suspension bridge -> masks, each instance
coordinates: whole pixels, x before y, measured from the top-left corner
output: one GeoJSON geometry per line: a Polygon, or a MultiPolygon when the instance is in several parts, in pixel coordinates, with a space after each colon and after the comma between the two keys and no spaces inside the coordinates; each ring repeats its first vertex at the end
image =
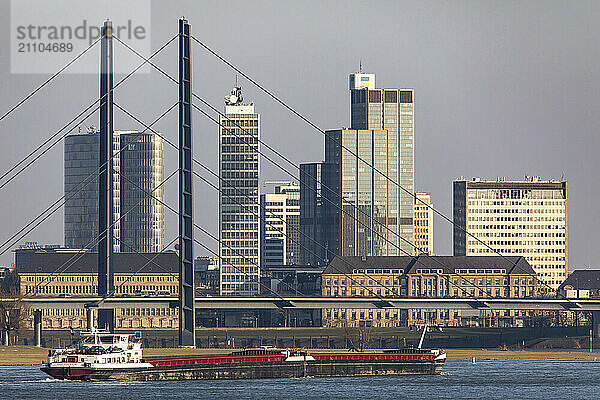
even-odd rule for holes
{"type": "MultiPolygon", "coordinates": [[[[41,328],[41,310],[51,308],[82,308],[97,311],[97,326],[114,329],[114,309],[125,308],[170,307],[179,310],[179,345],[195,346],[195,309],[289,309],[368,308],[484,310],[589,311],[593,313],[595,335],[600,324],[600,299],[533,298],[473,298],[465,288],[459,288],[464,294],[463,298],[409,298],[401,296],[395,289],[374,278],[374,283],[391,292],[393,297],[384,297],[343,271],[338,271],[354,284],[365,289],[369,297],[308,297],[292,288],[294,297],[282,296],[259,282],[272,295],[261,297],[196,297],[194,286],[194,245],[199,246],[221,260],[221,255],[193,236],[196,229],[250,263],[246,256],[231,248],[216,235],[194,222],[194,180],[199,180],[225,196],[222,185],[232,190],[238,196],[245,196],[247,201],[231,200],[240,207],[260,218],[252,206],[258,205],[203,163],[193,157],[192,113],[194,109],[220,127],[220,121],[209,112],[217,114],[242,132],[248,130],[228,117],[192,90],[192,42],[219,60],[320,134],[325,135],[325,131],[260,83],[192,34],[189,22],[182,18],[179,22],[179,31],[147,58],[113,34],[111,20],[104,23],[101,37],[0,117],[0,123],[41,90],[94,46],[100,44],[100,96],[59,130],[49,137],[0,177],[0,191],[62,140],[72,129],[99,110],[100,166],[84,183],[97,175],[99,188],[99,233],[86,247],[98,246],[98,297],[46,298],[37,296],[35,291],[21,300],[34,310],[34,329],[39,343],[41,328]],[[113,234],[113,228],[127,213],[115,220],[112,210],[113,173],[127,180],[113,165],[115,155],[112,151],[114,107],[144,127],[143,132],[153,132],[179,152],[178,168],[166,177],[159,186],[178,174],[179,185],[177,209],[163,201],[154,194],[129,181],[147,197],[160,202],[164,207],[178,215],[178,235],[165,246],[161,253],[177,242],[178,246],[179,269],[176,275],[179,283],[179,297],[117,297],[112,261],[114,243],[126,244],[113,234]],[[179,99],[148,125],[114,100],[113,91],[146,64],[179,87],[179,99]],[[114,41],[140,58],[140,64],[115,84],[113,80],[113,51],[114,41]],[[175,42],[179,42],[178,78],[171,76],[154,61],[156,55],[175,42]],[[177,144],[154,130],[153,126],[177,106],[179,114],[177,144]],[[194,170],[194,166],[217,179],[220,184],[215,184],[194,170]],[[210,110],[206,112],[198,103],[210,110]]],[[[403,253],[412,256],[387,237],[389,232],[418,250],[417,246],[361,210],[357,210],[360,216],[348,212],[342,205],[345,200],[341,198],[332,204],[362,227],[403,253]]],[[[70,193],[66,193],[6,240],[0,247],[2,255],[39,226],[62,207],[67,199],[75,195],[84,185],[79,185],[70,193]]],[[[259,143],[273,154],[259,152],[262,158],[296,181],[300,167],[275,148],[259,138],[259,143]]],[[[51,278],[36,285],[45,285],[68,270],[86,250],[82,249],[54,271],[51,278]]],[[[406,189],[348,148],[339,143],[344,149],[402,191],[406,189]]],[[[129,248],[145,261],[144,266],[153,265],[168,272],[152,257],[129,248]]],[[[422,203],[452,225],[453,220],[430,205],[422,203]]],[[[250,145],[247,139],[232,132],[241,145],[250,145]]],[[[247,272],[233,264],[228,265],[249,279],[247,272]]],[[[296,240],[289,234],[298,228],[288,227],[288,233],[280,232],[290,240],[296,240]]],[[[504,257],[478,238],[465,231],[467,235],[504,257]]],[[[88,324],[93,323],[94,313],[89,311],[88,324]]],[[[481,289],[476,283],[465,280],[474,288],[481,289]]],[[[361,275],[372,278],[368,273],[363,271],[361,275]]],[[[313,238],[305,237],[321,247],[313,238]]],[[[268,215],[281,220],[280,215],[268,215]]],[[[0,299],[5,303],[13,299],[0,299]]],[[[443,262],[433,258],[437,264],[443,262]]]]}

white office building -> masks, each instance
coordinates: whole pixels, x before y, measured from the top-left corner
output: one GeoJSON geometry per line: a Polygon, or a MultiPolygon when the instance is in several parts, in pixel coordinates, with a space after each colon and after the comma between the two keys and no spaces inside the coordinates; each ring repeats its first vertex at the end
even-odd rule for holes
{"type": "Polygon", "coordinates": [[[533,268],[542,284],[540,289],[543,293],[557,289],[566,278],[568,269],[567,192],[567,182],[554,180],[545,181],[538,177],[528,177],[523,181],[508,181],[501,179],[494,181],[483,181],[477,178],[470,180],[458,180],[454,182],[454,255],[493,255],[524,256],[533,268]]]}
{"type": "Polygon", "coordinates": [[[247,104],[243,103],[241,88],[235,86],[230,95],[226,96],[225,115],[219,117],[219,174],[220,178],[219,215],[220,295],[238,295],[243,296],[259,294],[260,270],[260,256],[259,219],[260,215],[259,202],[259,157],[260,115],[255,112],[253,103],[247,104]]]}
{"type": "Polygon", "coordinates": [[[275,185],[274,193],[266,193],[261,195],[261,257],[264,266],[277,266],[298,264],[300,255],[300,186],[290,183],[275,185]]]}
{"type": "Polygon", "coordinates": [[[430,193],[418,192],[415,193],[414,216],[413,222],[414,226],[414,233],[415,255],[422,254],[434,255],[433,248],[433,204],[431,201],[431,197],[430,193]]]}

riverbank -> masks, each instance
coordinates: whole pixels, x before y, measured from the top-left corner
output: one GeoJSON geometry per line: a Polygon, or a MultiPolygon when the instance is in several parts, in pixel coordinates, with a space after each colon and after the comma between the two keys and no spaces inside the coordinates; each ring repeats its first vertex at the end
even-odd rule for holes
{"type": "MultiPolygon", "coordinates": [[[[447,327],[440,331],[435,330],[428,333],[426,339],[426,346],[434,348],[462,348],[485,349],[508,348],[512,350],[534,349],[538,350],[569,349],[589,349],[589,327],[482,328],[470,327],[447,327]]],[[[244,348],[270,346],[281,348],[294,347],[317,348],[333,348],[344,349],[356,344],[357,339],[360,335],[357,328],[342,329],[338,328],[301,327],[295,328],[196,328],[196,345],[202,348],[226,348],[231,347],[244,348]]],[[[417,346],[422,332],[405,326],[392,328],[368,328],[367,333],[371,347],[391,349],[403,346],[417,346]]],[[[141,330],[144,348],[171,348],[178,346],[178,332],[174,330],[141,330]]],[[[73,339],[68,330],[48,330],[43,331],[42,346],[48,348],[60,348],[70,345],[73,339]]],[[[25,330],[12,338],[11,344],[28,346],[34,344],[33,331],[25,330]]],[[[594,338],[594,348],[600,349],[600,338],[594,338]]],[[[129,330],[121,333],[131,333],[129,330]]]]}
{"type": "MultiPolygon", "coordinates": [[[[567,359],[571,360],[582,359],[600,359],[600,352],[566,351],[531,351],[521,350],[515,351],[511,350],[507,351],[476,349],[447,349],[448,361],[471,360],[474,356],[476,361],[493,360],[548,360],[567,359]]],[[[47,357],[48,349],[31,346],[0,346],[0,366],[19,365],[38,365],[47,357]]],[[[231,349],[192,349],[170,348],[149,348],[144,350],[144,355],[149,357],[168,356],[183,356],[217,354],[226,354],[234,350],[231,349]]],[[[315,349],[309,351],[316,352],[347,352],[347,350],[335,349],[330,350],[326,349],[315,349]]]]}

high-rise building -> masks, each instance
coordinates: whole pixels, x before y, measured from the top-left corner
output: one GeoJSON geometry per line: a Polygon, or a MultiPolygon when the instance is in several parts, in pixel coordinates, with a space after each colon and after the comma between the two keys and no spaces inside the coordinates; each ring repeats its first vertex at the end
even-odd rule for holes
{"type": "MultiPolygon", "coordinates": [[[[414,176],[414,91],[410,89],[376,89],[375,74],[352,73],[349,78],[349,87],[351,94],[351,129],[360,130],[381,131],[373,136],[373,148],[374,158],[378,159],[373,165],[377,171],[373,171],[373,185],[385,195],[385,204],[378,204],[380,200],[373,199],[373,206],[381,209],[385,206],[385,224],[393,233],[386,230],[392,236],[399,235],[406,240],[399,240],[398,245],[404,252],[388,247],[382,255],[401,255],[405,252],[412,254],[413,230],[414,176]],[[385,149],[386,160],[380,157],[385,149]]],[[[363,133],[363,140],[368,140],[363,133]]],[[[357,167],[363,168],[358,162],[357,167]]],[[[380,245],[373,247],[379,249],[380,245]]],[[[384,217],[373,215],[377,218],[384,217]]]]}
{"type": "Polygon", "coordinates": [[[225,114],[219,118],[219,174],[220,178],[219,207],[219,217],[220,291],[221,295],[259,295],[260,267],[261,258],[260,254],[259,221],[260,212],[259,205],[259,157],[260,115],[255,112],[253,103],[243,104],[241,88],[237,87],[226,97],[225,114]]]}
{"type": "Polygon", "coordinates": [[[290,182],[284,185],[276,185],[273,193],[266,193],[261,195],[261,259],[264,266],[277,266],[298,264],[300,256],[300,233],[299,229],[300,211],[300,187],[290,182]]]}
{"type": "MultiPolygon", "coordinates": [[[[163,142],[160,134],[132,131],[115,131],[113,143],[113,184],[114,224],[113,228],[115,240],[113,247],[115,252],[158,252],[163,250],[164,242],[164,210],[160,201],[164,200],[163,189],[159,186],[163,179],[163,142]],[[144,190],[153,194],[158,200],[151,198],[145,194],[144,190]]],[[[64,175],[65,211],[64,224],[65,246],[71,248],[82,248],[97,249],[96,237],[98,233],[98,203],[99,135],[97,130],[91,128],[85,133],[72,134],[65,137],[64,154],[64,175]]]]}
{"type": "MultiPolygon", "coordinates": [[[[332,227],[325,238],[330,248],[336,255],[347,256],[400,255],[413,254],[413,246],[406,247],[406,243],[398,235],[398,222],[400,213],[398,199],[389,197],[389,187],[383,177],[374,172],[371,165],[381,171],[397,168],[388,166],[388,161],[397,162],[396,157],[389,157],[388,151],[396,151],[387,147],[389,130],[362,130],[344,129],[326,131],[325,147],[326,163],[334,166],[330,177],[334,182],[325,177],[323,184],[333,191],[326,191],[324,204],[325,214],[323,222],[332,227]],[[405,249],[405,254],[398,249],[405,249]],[[329,197],[327,193],[334,193],[329,197]]],[[[412,242],[412,230],[411,235],[405,239],[412,242]]]]}
{"type": "Polygon", "coordinates": [[[119,188],[121,217],[120,226],[121,252],[130,252],[134,250],[141,252],[161,252],[164,247],[164,206],[159,200],[164,201],[164,189],[162,184],[164,177],[163,154],[164,144],[161,136],[150,132],[141,133],[133,131],[123,132],[119,132],[121,150],[119,164],[121,175],[119,188]],[[146,195],[151,193],[156,199],[146,195]]]}
{"type": "Polygon", "coordinates": [[[542,291],[556,290],[566,278],[568,269],[567,258],[567,181],[544,180],[529,177],[523,181],[508,181],[499,179],[495,181],[483,181],[479,179],[454,181],[453,187],[454,229],[454,255],[493,255],[524,256],[534,269],[539,280],[545,284],[540,287],[542,291]]]}
{"type": "Polygon", "coordinates": [[[308,163],[300,164],[300,255],[300,264],[305,265],[324,265],[333,258],[335,248],[331,248],[329,252],[331,256],[326,255],[326,249],[329,249],[329,244],[325,238],[332,235],[333,228],[325,223],[324,188],[323,189],[324,182],[330,183],[331,179],[328,179],[328,173],[335,170],[333,165],[320,162],[321,163],[308,163]]]}
{"type": "Polygon", "coordinates": [[[415,255],[424,254],[433,255],[433,214],[431,196],[429,193],[418,192],[415,193],[414,216],[414,233],[415,255]]]}
{"type": "Polygon", "coordinates": [[[65,197],[64,214],[64,238],[66,247],[75,248],[88,248],[97,249],[95,238],[98,234],[98,179],[99,157],[99,133],[91,127],[85,134],[73,134],[65,137],[64,148],[64,193],[65,197]]]}
{"type": "Polygon", "coordinates": [[[414,248],[413,216],[414,182],[414,109],[412,89],[375,89],[375,74],[354,73],[349,76],[349,86],[351,94],[351,129],[331,130],[326,132],[325,145],[325,162],[302,164],[300,177],[301,227],[302,235],[301,262],[314,264],[332,259],[334,255],[353,256],[376,256],[413,254],[414,248]]]}

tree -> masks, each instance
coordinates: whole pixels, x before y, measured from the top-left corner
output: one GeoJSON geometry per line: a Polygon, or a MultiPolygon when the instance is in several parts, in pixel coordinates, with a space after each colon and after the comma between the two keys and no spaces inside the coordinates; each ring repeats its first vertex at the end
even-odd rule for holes
{"type": "Polygon", "coordinates": [[[358,327],[353,326],[349,323],[347,319],[344,319],[339,322],[342,329],[343,333],[344,342],[348,343],[350,350],[358,351],[362,351],[366,348],[368,348],[372,340],[373,328],[372,326],[367,326],[366,321],[362,321],[358,327]]]}
{"type": "Polygon", "coordinates": [[[1,332],[6,344],[10,344],[11,331],[16,333],[25,327],[25,323],[29,317],[29,306],[24,302],[19,289],[19,279],[16,272],[11,272],[6,275],[4,279],[0,280],[0,332],[1,332]]]}

